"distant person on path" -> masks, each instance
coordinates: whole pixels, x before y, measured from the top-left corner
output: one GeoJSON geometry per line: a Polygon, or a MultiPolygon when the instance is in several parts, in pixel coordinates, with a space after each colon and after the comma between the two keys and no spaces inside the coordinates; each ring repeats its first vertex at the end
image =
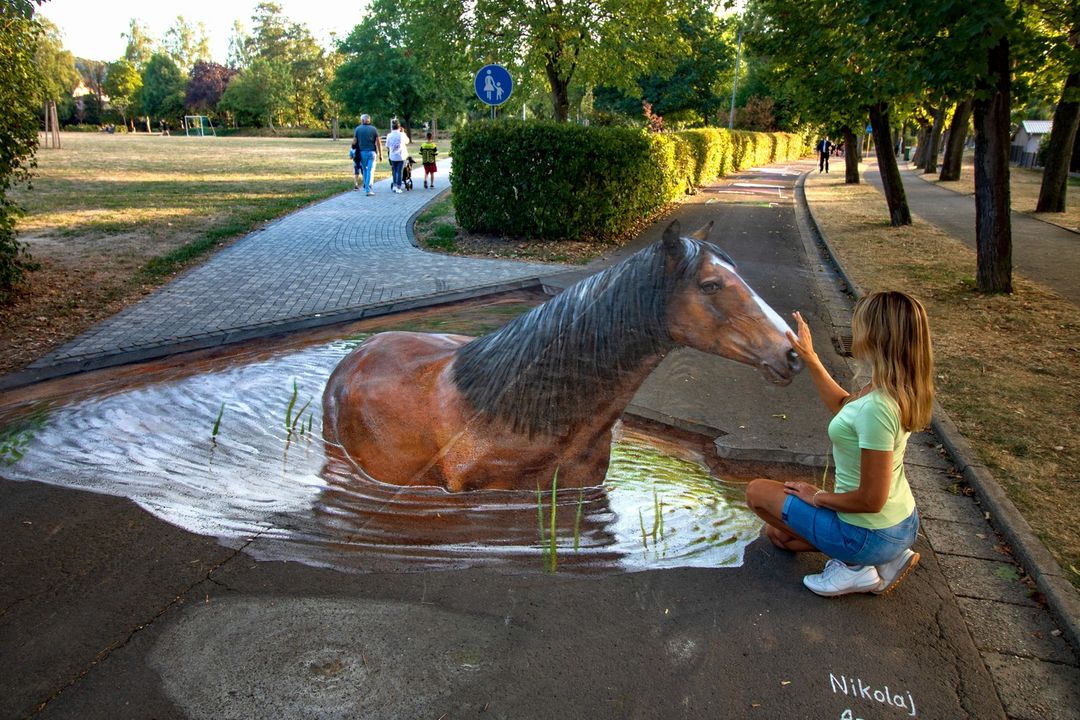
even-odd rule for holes
{"type": "Polygon", "coordinates": [[[398,120],[394,119],[391,123],[391,131],[388,135],[386,143],[392,172],[392,191],[399,194],[403,192],[402,172],[407,154],[407,146],[409,142],[409,138],[401,128],[398,120]]]}
{"type": "Polygon", "coordinates": [[[788,332],[788,338],[809,371],[819,395],[834,417],[828,427],[835,467],[835,492],[828,492],[807,482],[756,479],[746,489],[748,505],[766,522],[765,534],[775,546],[794,552],[820,551],[830,557],[822,573],[804,576],[803,584],[817,595],[832,596],[861,592],[886,593],[895,587],[919,561],[919,555],[910,549],[916,538],[920,520],[904,469],[904,454],[910,433],[927,425],[931,417],[933,397],[931,342],[927,314],[919,301],[903,292],[872,292],[856,304],[852,322],[854,356],[872,370],[869,384],[850,394],[833,381],[814,350],[809,328],[800,313],[795,313],[799,335],[788,332]]]}
{"type": "Polygon", "coordinates": [[[819,173],[823,171],[829,173],[829,157],[833,148],[833,144],[827,136],[817,142],[816,149],[819,154],[819,173]]]}
{"type": "Polygon", "coordinates": [[[367,114],[361,114],[361,124],[354,129],[354,139],[357,145],[357,154],[360,159],[360,167],[364,177],[364,190],[367,196],[375,195],[372,188],[373,180],[373,172],[376,156],[380,162],[382,158],[382,150],[378,131],[371,123],[371,117],[367,114]]]}
{"type": "Polygon", "coordinates": [[[437,170],[436,159],[438,151],[431,132],[426,132],[426,141],[420,147],[421,158],[424,169],[424,188],[429,188],[429,175],[430,177],[430,187],[435,188],[434,179],[437,170]]]}

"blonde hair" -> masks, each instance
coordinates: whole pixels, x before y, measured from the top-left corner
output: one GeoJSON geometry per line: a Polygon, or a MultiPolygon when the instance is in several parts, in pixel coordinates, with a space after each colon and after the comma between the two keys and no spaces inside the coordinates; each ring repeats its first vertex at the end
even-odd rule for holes
{"type": "Polygon", "coordinates": [[[907,431],[919,430],[929,424],[932,413],[933,393],[933,359],[928,317],[925,308],[916,298],[899,291],[878,291],[861,298],[856,304],[852,321],[853,340],[852,353],[854,357],[868,362],[871,368],[873,385],[891,396],[899,406],[902,428],[907,431]]]}

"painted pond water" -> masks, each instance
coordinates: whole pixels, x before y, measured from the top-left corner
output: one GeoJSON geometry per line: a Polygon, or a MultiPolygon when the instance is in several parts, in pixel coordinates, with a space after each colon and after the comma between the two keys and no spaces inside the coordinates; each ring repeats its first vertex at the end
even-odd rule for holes
{"type": "MultiPolygon", "coordinates": [[[[0,476],[14,481],[36,481],[129,498],[154,516],[196,533],[209,535],[260,558],[286,560],[359,571],[495,565],[513,569],[631,571],[664,567],[741,565],[744,547],[758,536],[761,523],[744,506],[741,484],[712,476],[703,457],[696,451],[623,426],[618,431],[607,478],[586,490],[482,491],[454,494],[435,488],[404,488],[379,483],[326,456],[321,431],[321,393],[331,370],[367,335],[361,332],[330,339],[324,334],[281,347],[239,351],[142,373],[132,368],[91,388],[69,382],[67,391],[23,399],[0,414],[0,476]]],[[[403,327],[477,334],[489,330],[528,305],[506,302],[414,319],[403,327]]]]}

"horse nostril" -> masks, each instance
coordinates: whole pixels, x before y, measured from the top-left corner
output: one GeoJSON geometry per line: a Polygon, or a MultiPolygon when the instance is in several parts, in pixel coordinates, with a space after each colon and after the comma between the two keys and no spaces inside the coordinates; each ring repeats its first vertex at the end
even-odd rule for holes
{"type": "Polygon", "coordinates": [[[794,349],[791,349],[786,353],[789,366],[793,371],[797,372],[802,369],[802,361],[798,354],[794,349]]]}

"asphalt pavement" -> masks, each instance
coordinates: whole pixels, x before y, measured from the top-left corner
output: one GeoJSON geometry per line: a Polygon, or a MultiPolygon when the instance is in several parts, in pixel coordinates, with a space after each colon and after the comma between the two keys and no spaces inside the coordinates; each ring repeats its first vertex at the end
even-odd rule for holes
{"type": "MultiPolygon", "coordinates": [[[[742,566],[728,568],[681,568],[628,573],[548,574],[533,566],[512,573],[483,567],[440,571],[353,573],[291,561],[257,560],[272,540],[255,535],[240,543],[183,531],[121,497],[79,492],[43,482],[0,482],[0,518],[9,530],[0,537],[0,651],[8,661],[0,683],[0,717],[91,718],[448,718],[653,717],[808,718],[1080,718],[1080,676],[1076,655],[996,533],[979,501],[957,490],[959,473],[936,436],[923,432],[910,440],[907,468],[922,514],[921,565],[894,593],[826,599],[810,594],[799,581],[824,563],[820,555],[791,555],[760,539],[748,547],[742,566]]],[[[488,293],[504,282],[559,288],[658,237],[672,217],[691,230],[714,219],[714,238],[734,258],[742,275],[784,317],[797,308],[808,318],[830,370],[847,381],[852,369],[831,344],[849,301],[810,230],[796,183],[813,164],[795,163],[747,171],[702,190],[645,230],[636,241],[585,269],[491,263],[494,279],[474,268],[463,285],[441,288],[432,269],[424,302],[488,293]]],[[[734,463],[784,463],[817,473],[827,452],[826,419],[807,376],[782,389],[765,383],[753,370],[685,349],[666,358],[627,409],[634,416],[712,438],[717,458],[734,463]]],[[[306,209],[284,220],[301,255],[321,233],[302,234],[306,209]]],[[[394,256],[403,283],[423,269],[427,253],[394,256]]],[[[211,292],[187,314],[211,317],[221,305],[211,292]]],[[[10,390],[0,407],[41,391],[41,384],[10,390]]],[[[273,319],[258,330],[265,337],[290,329],[273,319]]],[[[377,264],[379,250],[361,241],[363,262],[377,264]]],[[[93,385],[92,373],[50,382],[93,385]]],[[[161,355],[190,348],[153,340],[161,355]]],[[[371,199],[352,194],[328,202],[359,204],[371,199]]],[[[310,317],[312,304],[294,300],[310,317]]],[[[290,283],[269,283],[288,294],[290,283]]],[[[287,254],[276,266],[292,269],[287,254]]]]}

